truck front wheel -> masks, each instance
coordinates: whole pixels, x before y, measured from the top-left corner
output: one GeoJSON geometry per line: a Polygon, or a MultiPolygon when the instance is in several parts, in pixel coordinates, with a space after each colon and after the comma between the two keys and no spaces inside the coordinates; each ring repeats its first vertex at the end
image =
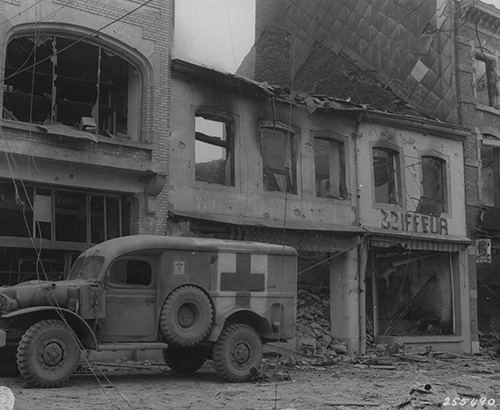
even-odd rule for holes
{"type": "Polygon", "coordinates": [[[170,348],[163,350],[163,356],[166,363],[174,372],[181,374],[193,374],[202,367],[208,357],[206,349],[198,347],[188,347],[184,348],[170,348]]]}
{"type": "Polygon", "coordinates": [[[241,382],[247,380],[260,365],[262,358],[262,343],[259,336],[253,328],[244,324],[233,324],[224,329],[214,347],[213,356],[215,367],[218,372],[225,380],[235,382],[241,382]]]}
{"type": "Polygon", "coordinates": [[[79,361],[80,356],[80,352],[76,336],[68,325],[58,320],[43,320],[33,325],[25,332],[20,341],[17,351],[17,364],[22,377],[27,381],[30,386],[37,387],[57,387],[65,383],[73,373],[79,361]]]}

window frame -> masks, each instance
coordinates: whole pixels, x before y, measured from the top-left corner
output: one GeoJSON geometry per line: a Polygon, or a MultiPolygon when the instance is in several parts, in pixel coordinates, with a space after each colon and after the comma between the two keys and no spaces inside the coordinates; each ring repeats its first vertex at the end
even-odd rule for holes
{"type": "Polygon", "coordinates": [[[484,204],[484,200],[482,194],[482,187],[480,184],[479,191],[479,199],[484,206],[496,208],[500,208],[500,139],[498,139],[494,136],[490,136],[490,138],[487,138],[488,135],[483,135],[481,142],[481,155],[480,159],[481,163],[480,172],[480,177],[482,181],[482,177],[483,168],[482,161],[483,160],[482,153],[482,149],[483,147],[492,149],[494,158],[493,159],[494,164],[493,165],[494,177],[493,175],[494,193],[494,206],[484,204]]]}
{"type": "Polygon", "coordinates": [[[402,155],[402,151],[400,147],[395,145],[379,142],[371,145],[370,155],[371,171],[372,196],[373,202],[376,206],[384,206],[392,208],[403,208],[405,203],[405,198],[403,194],[403,185],[404,179],[403,164],[401,159],[402,155]],[[377,150],[391,151],[396,154],[396,163],[394,167],[396,179],[395,183],[397,203],[383,202],[377,202],[375,179],[375,170],[374,151],[377,150]]]}
{"type": "Polygon", "coordinates": [[[137,255],[122,255],[113,260],[109,265],[106,271],[105,275],[105,279],[106,287],[109,287],[115,289],[140,290],[151,289],[155,287],[155,266],[152,260],[146,257],[137,255]],[[115,263],[123,260],[130,261],[130,260],[144,262],[148,264],[150,268],[151,272],[151,279],[149,285],[133,284],[119,284],[112,282],[111,277],[111,269],[115,263]]]}
{"type": "MultiPolygon", "coordinates": [[[[127,128],[126,134],[118,132],[116,124],[112,134],[106,125],[100,133],[98,128],[88,132],[102,138],[104,137],[113,141],[126,143],[147,143],[146,136],[143,131],[144,115],[145,93],[147,73],[144,68],[144,60],[141,56],[133,57],[134,50],[123,50],[123,46],[111,38],[98,38],[90,37],[81,42],[102,51],[98,53],[104,55],[110,55],[121,59],[128,69],[127,80],[127,98],[123,105],[126,113],[125,124],[127,128]],[[136,82],[130,76],[130,71],[135,74],[136,82]]],[[[72,28],[62,29],[46,23],[37,34],[43,37],[76,41],[88,32],[84,29],[80,30],[72,28]]],[[[5,53],[4,82],[8,79],[7,69],[8,69],[7,51],[10,44],[13,40],[27,39],[35,35],[32,29],[18,29],[6,40],[5,53]]],[[[3,111],[1,118],[4,121],[11,121],[18,124],[29,124],[31,123],[4,115],[10,112],[5,105],[6,97],[6,92],[14,92],[8,89],[6,84],[2,103],[3,111]]],[[[62,125],[62,122],[52,122],[53,113],[56,96],[51,92],[50,102],[51,120],[47,125],[62,125]]],[[[114,113],[110,117],[116,117],[119,105],[112,103],[108,108],[114,108],[114,113]]],[[[81,131],[76,124],[62,126],[81,131]]],[[[95,86],[101,85],[100,89],[104,86],[105,80],[101,82],[95,82],[95,86]]],[[[38,121],[31,124],[43,126],[44,121],[38,121]]],[[[99,114],[94,120],[99,123],[107,121],[99,119],[99,114]]],[[[55,73],[57,77],[64,78],[66,74],[55,73]]],[[[102,98],[104,94],[98,91],[96,98],[102,98]]],[[[73,104],[85,104],[76,99],[73,104]]],[[[73,132],[68,129],[67,134],[71,137],[73,132]]],[[[114,96],[119,88],[116,84],[114,96]]],[[[62,127],[59,133],[64,134],[64,130],[62,127]]],[[[51,63],[52,58],[49,62],[53,67],[58,66],[51,63]]],[[[56,89],[53,82],[51,89],[56,89]]],[[[105,107],[101,102],[99,107],[105,107]]],[[[102,68],[96,71],[102,72],[102,68]]],[[[69,76],[68,80],[73,81],[69,76]]],[[[61,51],[56,49],[56,53],[61,51]]],[[[50,133],[50,129],[45,131],[50,133]]]]}
{"type": "MultiPolygon", "coordinates": [[[[50,228],[50,238],[40,237],[37,226],[37,222],[35,219],[35,211],[27,205],[27,216],[30,223],[31,236],[37,240],[41,239],[59,243],[95,244],[100,242],[92,242],[92,220],[91,222],[92,211],[90,205],[92,197],[97,197],[104,198],[104,232],[105,236],[104,240],[113,239],[107,237],[108,225],[108,220],[106,217],[106,206],[107,198],[118,199],[118,236],[115,237],[121,237],[125,231],[130,230],[130,226],[127,227],[124,223],[124,206],[127,199],[124,195],[117,193],[113,193],[93,191],[79,190],[63,187],[44,186],[27,184],[26,189],[29,193],[29,199],[34,208],[35,197],[38,195],[50,196],[51,200],[51,208],[50,213],[51,217],[50,228]],[[74,241],[57,239],[56,232],[56,192],[66,192],[85,195],[85,241],[74,241]]],[[[12,183],[11,181],[2,179],[0,182],[5,183],[12,183]]],[[[29,235],[25,236],[15,236],[21,238],[29,238],[29,235]]]]}
{"type": "Polygon", "coordinates": [[[474,93],[478,104],[483,106],[497,109],[499,101],[497,70],[497,60],[494,56],[487,54],[483,51],[480,53],[476,52],[474,59],[474,84],[473,82],[474,93]],[[485,65],[485,72],[487,85],[486,89],[488,98],[488,104],[479,101],[479,95],[477,85],[478,80],[477,69],[477,61],[482,61],[485,65]]]}
{"type": "MultiPolygon", "coordinates": [[[[451,211],[451,202],[450,185],[449,158],[443,155],[433,151],[426,151],[420,153],[420,162],[421,182],[420,186],[422,195],[421,194],[421,198],[424,198],[424,163],[423,158],[429,158],[441,164],[442,175],[441,175],[443,187],[442,186],[443,200],[443,209],[440,215],[435,216],[449,215],[451,211]]],[[[433,197],[429,199],[435,200],[433,197]]]]}
{"type": "MultiPolygon", "coordinates": [[[[235,116],[224,110],[207,107],[200,107],[195,110],[193,118],[193,152],[192,156],[194,165],[192,179],[195,185],[217,189],[234,189],[237,185],[236,146],[237,124],[235,116]],[[231,180],[229,184],[213,183],[197,179],[196,178],[196,141],[207,143],[210,143],[197,138],[196,123],[196,117],[201,117],[207,120],[224,123],[226,124],[226,141],[224,149],[226,150],[226,157],[225,161],[230,160],[230,176],[231,180]]],[[[207,135],[205,135],[208,137],[219,138],[207,135]]]]}
{"type": "MultiPolygon", "coordinates": [[[[348,201],[351,199],[349,179],[349,166],[348,143],[348,138],[341,135],[333,131],[311,131],[314,175],[314,196],[315,200],[328,201],[348,201]],[[329,196],[319,196],[317,190],[316,158],[315,143],[316,139],[327,141],[329,144],[334,143],[342,144],[343,158],[343,168],[344,179],[343,177],[343,188],[339,177],[339,197],[329,196]],[[344,197],[342,197],[342,188],[344,189],[344,197]]],[[[329,169],[330,176],[333,171],[329,169]]],[[[328,156],[328,157],[330,161],[330,156],[328,156]]]]}
{"type": "Polygon", "coordinates": [[[268,120],[260,120],[258,123],[258,132],[260,144],[261,164],[260,170],[261,174],[262,191],[270,195],[287,195],[298,196],[300,191],[299,177],[300,173],[299,172],[300,166],[299,162],[300,154],[299,148],[300,134],[300,130],[297,128],[284,123],[280,121],[268,120]],[[283,132],[289,138],[290,154],[290,161],[293,167],[290,171],[290,177],[292,181],[292,191],[288,191],[288,182],[286,191],[276,190],[267,190],[264,181],[265,174],[264,169],[264,140],[263,129],[269,129],[283,132]]]}

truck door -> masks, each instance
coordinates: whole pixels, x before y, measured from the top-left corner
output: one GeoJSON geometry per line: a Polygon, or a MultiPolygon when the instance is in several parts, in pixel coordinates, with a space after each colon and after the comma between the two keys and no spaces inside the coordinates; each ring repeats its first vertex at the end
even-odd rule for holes
{"type": "Polygon", "coordinates": [[[156,306],[157,293],[155,269],[157,258],[153,256],[124,256],[117,259],[110,266],[107,273],[105,318],[101,321],[98,329],[99,339],[105,342],[111,342],[156,341],[157,332],[158,328],[156,306]]]}

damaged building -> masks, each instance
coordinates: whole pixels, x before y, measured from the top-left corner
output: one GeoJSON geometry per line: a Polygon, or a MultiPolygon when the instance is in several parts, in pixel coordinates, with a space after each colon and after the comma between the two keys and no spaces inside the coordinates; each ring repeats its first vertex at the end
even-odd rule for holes
{"type": "Polygon", "coordinates": [[[347,97],[359,103],[385,105],[388,101],[366,92],[366,77],[376,78],[382,86],[426,114],[474,130],[464,141],[464,160],[467,236],[472,240],[469,246],[470,311],[473,352],[479,352],[479,333],[497,335],[500,329],[500,283],[498,273],[500,265],[500,225],[499,166],[500,116],[499,93],[500,11],[491,2],[448,0],[403,1],[391,2],[380,0],[341,0],[329,2],[321,0],[256,0],[256,41],[239,72],[253,79],[291,86],[297,91],[347,97]]]}
{"type": "Polygon", "coordinates": [[[382,111],[340,99],[290,94],[283,89],[174,59],[172,63],[172,132],[169,177],[169,234],[190,235],[250,240],[292,245],[299,250],[299,276],[304,280],[317,275],[329,289],[331,327],[335,335],[346,342],[352,352],[364,352],[368,334],[377,342],[404,343],[410,350],[428,346],[458,352],[471,352],[468,262],[465,216],[463,141],[470,133],[467,129],[415,115],[382,111]]]}
{"type": "Polygon", "coordinates": [[[0,145],[0,284],[11,284],[38,277],[55,279],[63,276],[78,253],[96,243],[119,236],[134,233],[163,233],[166,217],[156,206],[157,201],[167,196],[163,187],[166,173],[169,114],[168,48],[172,38],[173,2],[151,2],[141,5],[134,1],[96,2],[89,0],[70,3],[55,0],[27,6],[25,1],[0,1],[0,37],[4,45],[0,60],[0,74],[3,84],[0,97],[3,102],[0,145]]]}

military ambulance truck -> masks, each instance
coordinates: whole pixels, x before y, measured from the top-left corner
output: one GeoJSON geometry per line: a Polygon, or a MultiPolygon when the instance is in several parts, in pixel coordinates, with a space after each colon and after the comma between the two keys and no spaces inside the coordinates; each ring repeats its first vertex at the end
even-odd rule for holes
{"type": "Polygon", "coordinates": [[[56,387],[67,381],[81,360],[81,353],[89,350],[112,351],[161,349],[168,367],[179,373],[194,373],[211,357],[219,374],[228,381],[247,380],[262,359],[262,343],[294,338],[296,311],[296,251],[291,247],[251,242],[212,239],[141,235],[134,235],[106,241],[83,252],[75,261],[67,279],[59,281],[35,280],[0,289],[0,374],[18,372],[33,387],[56,387]]]}

